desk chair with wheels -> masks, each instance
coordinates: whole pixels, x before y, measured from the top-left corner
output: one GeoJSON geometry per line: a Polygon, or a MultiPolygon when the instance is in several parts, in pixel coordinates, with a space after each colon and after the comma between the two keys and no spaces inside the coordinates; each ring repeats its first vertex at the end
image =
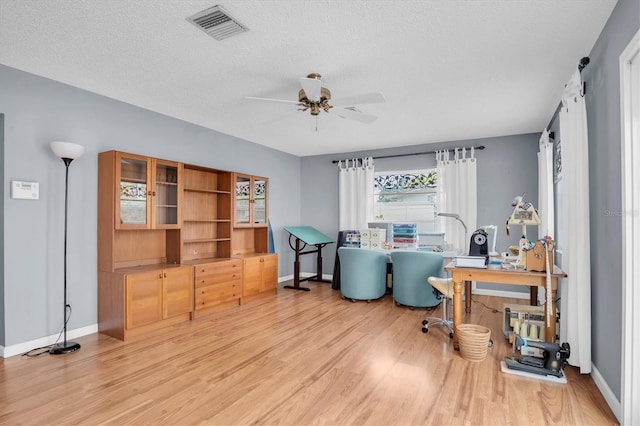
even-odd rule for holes
{"type": "Polygon", "coordinates": [[[440,294],[439,298],[445,298],[443,305],[442,314],[442,318],[432,317],[427,317],[422,322],[423,327],[421,332],[427,333],[430,327],[437,325],[441,325],[449,330],[449,337],[453,338],[454,334],[452,318],[448,314],[448,306],[452,300],[454,292],[453,285],[453,278],[442,278],[431,276],[426,281],[440,294]]]}

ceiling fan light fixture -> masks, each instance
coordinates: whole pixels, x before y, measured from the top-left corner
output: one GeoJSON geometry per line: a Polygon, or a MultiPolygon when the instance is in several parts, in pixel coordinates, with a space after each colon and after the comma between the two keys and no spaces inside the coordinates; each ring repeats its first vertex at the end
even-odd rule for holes
{"type": "Polygon", "coordinates": [[[297,110],[303,112],[309,111],[310,115],[316,117],[316,131],[317,129],[317,119],[322,110],[328,113],[332,110],[338,117],[351,119],[364,123],[369,124],[376,120],[377,116],[364,113],[355,107],[355,105],[386,102],[384,96],[378,92],[343,98],[332,101],[332,95],[330,90],[322,86],[321,78],[320,74],[315,73],[311,73],[304,77],[299,79],[302,87],[298,92],[298,101],[255,97],[247,97],[253,99],[275,102],[293,103],[297,104],[297,110]]]}
{"type": "MultiPolygon", "coordinates": [[[[322,87],[320,90],[320,99],[318,103],[321,104],[331,99],[331,93],[329,89],[322,87]]],[[[314,101],[310,101],[307,96],[304,90],[305,89],[300,89],[298,94],[298,98],[300,103],[311,103],[314,101]]]]}

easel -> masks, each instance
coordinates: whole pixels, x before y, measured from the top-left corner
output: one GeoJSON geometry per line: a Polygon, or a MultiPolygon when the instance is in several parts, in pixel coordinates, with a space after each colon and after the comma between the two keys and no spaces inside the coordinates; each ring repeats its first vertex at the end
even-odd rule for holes
{"type": "Polygon", "coordinates": [[[299,290],[308,291],[311,289],[300,286],[300,282],[304,281],[325,282],[331,282],[331,280],[322,280],[322,258],[321,251],[327,244],[334,243],[329,237],[310,226],[298,226],[294,227],[284,227],[285,230],[290,233],[289,240],[290,247],[295,251],[294,272],[294,286],[284,286],[284,288],[299,290]],[[316,275],[306,278],[300,279],[300,255],[317,253],[316,266],[316,275]],[[317,249],[303,252],[307,245],[313,245],[317,249]],[[295,247],[292,243],[292,238],[295,238],[295,247]],[[301,242],[304,244],[301,248],[301,242]]]}

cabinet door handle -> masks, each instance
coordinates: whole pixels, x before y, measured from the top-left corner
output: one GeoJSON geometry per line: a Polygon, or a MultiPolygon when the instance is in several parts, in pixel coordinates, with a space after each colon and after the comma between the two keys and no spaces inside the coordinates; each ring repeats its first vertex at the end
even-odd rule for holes
{"type": "Polygon", "coordinates": [[[152,195],[155,196],[156,194],[155,190],[154,192],[153,190],[152,195]]]}
{"type": "Polygon", "coordinates": [[[164,274],[164,278],[168,277],[167,276],[166,271],[164,274]]]}
{"type": "Polygon", "coordinates": [[[164,278],[162,277],[162,273],[160,273],[159,276],[160,279],[164,278]]]}

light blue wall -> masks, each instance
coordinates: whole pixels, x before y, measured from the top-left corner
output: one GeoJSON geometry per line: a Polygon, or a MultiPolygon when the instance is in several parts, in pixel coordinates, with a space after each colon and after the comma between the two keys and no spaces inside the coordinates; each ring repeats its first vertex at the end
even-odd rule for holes
{"type": "Polygon", "coordinates": [[[621,395],[621,366],[620,357],[622,337],[621,331],[622,317],[622,251],[621,240],[622,235],[621,142],[619,56],[640,28],[640,2],[636,0],[620,0],[599,39],[590,53],[591,63],[583,72],[583,77],[587,82],[586,106],[589,125],[590,206],[591,240],[592,312],[592,359],[593,363],[619,399],[621,395]]]}
{"type": "MultiPolygon", "coordinates": [[[[504,252],[509,246],[518,243],[520,229],[512,229],[511,236],[507,237],[505,227],[506,220],[512,211],[511,203],[515,195],[526,192],[526,199],[537,205],[537,155],[539,134],[521,135],[460,141],[351,153],[306,157],[302,158],[302,216],[304,224],[313,226],[335,239],[339,230],[338,199],[338,167],[331,161],[368,156],[382,156],[435,151],[437,149],[484,145],[486,150],[476,151],[478,188],[478,226],[491,225],[498,225],[496,249],[504,252]]],[[[435,167],[435,154],[408,156],[375,160],[376,171],[428,168],[435,167]]],[[[331,245],[323,257],[323,274],[331,274],[335,255],[335,245],[331,245]]],[[[478,288],[523,292],[523,288],[518,286],[508,287],[483,283],[478,288]]],[[[302,271],[313,271],[312,259],[302,258],[302,271]]]]}
{"type": "Polygon", "coordinates": [[[280,261],[280,276],[292,274],[293,264],[282,226],[300,223],[300,158],[159,114],[0,65],[0,113],[4,113],[3,186],[4,220],[3,293],[4,302],[0,317],[4,318],[0,345],[8,346],[59,333],[63,319],[63,260],[64,164],[50,150],[49,141],[62,140],[83,144],[86,149],[84,156],[71,164],[69,172],[68,296],[73,312],[68,326],[70,330],[97,324],[97,153],[112,149],[226,170],[250,173],[270,177],[270,216],[274,229],[276,251],[282,254],[280,261]],[[40,199],[36,201],[10,199],[9,186],[12,180],[40,182],[40,199]]]}
{"type": "MultiPolygon", "coordinates": [[[[5,331],[4,308],[4,294],[5,284],[4,279],[0,279],[0,344],[4,341],[5,331]]],[[[0,113],[0,174],[4,174],[4,114],[0,113]]],[[[4,243],[0,247],[0,278],[4,277],[4,262],[1,260],[4,259],[4,243]]],[[[0,211],[2,211],[4,216],[4,199],[7,186],[4,184],[0,190],[0,211]]],[[[0,221],[0,240],[4,242],[4,221],[0,221]]]]}
{"type": "MultiPolygon", "coordinates": [[[[590,207],[592,327],[592,362],[617,398],[621,398],[622,300],[622,197],[621,176],[622,164],[621,149],[620,81],[619,56],[640,28],[640,2],[636,0],[620,0],[616,6],[606,25],[589,55],[591,62],[581,73],[587,88],[585,99],[588,120],[590,207]]],[[[558,122],[554,119],[554,127],[561,141],[558,122]]]]}

